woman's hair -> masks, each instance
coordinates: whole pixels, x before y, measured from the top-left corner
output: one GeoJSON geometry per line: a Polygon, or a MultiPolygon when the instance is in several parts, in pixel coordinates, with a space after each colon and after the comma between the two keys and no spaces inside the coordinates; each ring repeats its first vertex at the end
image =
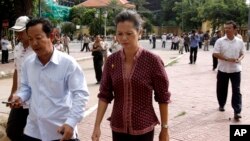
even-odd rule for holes
{"type": "Polygon", "coordinates": [[[124,10],[118,14],[115,19],[115,24],[117,27],[118,23],[122,22],[129,21],[133,23],[136,30],[139,31],[142,29],[143,22],[144,22],[141,17],[136,11],[128,10],[124,10]]]}

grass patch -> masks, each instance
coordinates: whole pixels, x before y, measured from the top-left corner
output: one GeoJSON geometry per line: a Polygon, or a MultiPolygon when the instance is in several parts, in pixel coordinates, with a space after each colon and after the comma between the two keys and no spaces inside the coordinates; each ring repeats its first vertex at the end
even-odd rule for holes
{"type": "Polygon", "coordinates": [[[172,66],[177,63],[179,62],[176,60],[175,60],[170,63],[165,66],[172,66]]]}
{"type": "Polygon", "coordinates": [[[186,112],[184,111],[180,113],[173,118],[175,118],[186,115],[186,112]]]}
{"type": "Polygon", "coordinates": [[[9,73],[11,74],[8,74],[0,76],[0,80],[12,78],[13,77],[13,73],[9,73]]]}

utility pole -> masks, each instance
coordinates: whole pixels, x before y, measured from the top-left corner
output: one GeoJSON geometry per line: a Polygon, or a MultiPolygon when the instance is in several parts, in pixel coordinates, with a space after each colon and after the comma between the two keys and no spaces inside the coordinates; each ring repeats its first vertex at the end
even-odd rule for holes
{"type": "Polygon", "coordinates": [[[248,37],[247,46],[247,50],[249,50],[249,46],[250,36],[250,4],[248,4],[248,11],[249,9],[248,18],[248,34],[247,39],[248,37]]]}
{"type": "Polygon", "coordinates": [[[41,17],[41,0],[39,0],[39,17],[41,17]]]}

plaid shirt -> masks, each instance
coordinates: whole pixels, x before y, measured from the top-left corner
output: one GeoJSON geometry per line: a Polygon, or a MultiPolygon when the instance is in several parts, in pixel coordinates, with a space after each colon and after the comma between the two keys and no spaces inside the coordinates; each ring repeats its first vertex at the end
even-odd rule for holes
{"type": "Polygon", "coordinates": [[[98,96],[100,99],[108,103],[109,103],[114,99],[113,111],[110,119],[111,121],[111,126],[112,130],[117,132],[124,133],[128,133],[134,135],[138,135],[146,133],[152,130],[156,124],[160,124],[154,111],[152,100],[153,95],[152,94],[154,90],[154,99],[160,103],[170,103],[170,93],[168,90],[169,83],[167,75],[162,61],[159,57],[144,49],[140,48],[134,58],[134,65],[133,65],[129,76],[126,76],[125,69],[125,58],[123,50],[121,50],[111,55],[108,59],[105,65],[104,69],[100,88],[100,92],[98,96]]]}

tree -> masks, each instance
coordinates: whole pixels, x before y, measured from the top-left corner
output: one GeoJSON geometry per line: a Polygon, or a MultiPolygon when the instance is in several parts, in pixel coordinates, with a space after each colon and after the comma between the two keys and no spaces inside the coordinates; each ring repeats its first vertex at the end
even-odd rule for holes
{"type": "Polygon", "coordinates": [[[72,37],[76,30],[76,25],[74,23],[70,22],[65,22],[64,24],[63,22],[61,29],[63,31],[60,31],[64,34],[66,34],[70,36],[71,37],[72,37]]]}
{"type": "Polygon", "coordinates": [[[182,1],[180,0],[163,0],[161,3],[162,7],[162,11],[161,16],[162,14],[162,20],[161,18],[162,23],[161,24],[167,25],[174,26],[178,25],[176,21],[176,17],[178,12],[181,12],[179,11],[177,12],[173,10],[173,6],[178,2],[178,3],[182,1]]]}
{"type": "Polygon", "coordinates": [[[245,0],[219,0],[221,1],[210,0],[205,3],[206,6],[201,6],[200,10],[203,15],[204,20],[212,21],[211,22],[212,26],[214,30],[217,29],[227,21],[230,20],[234,20],[240,27],[245,24],[247,23],[248,15],[248,10],[245,0]]]}

